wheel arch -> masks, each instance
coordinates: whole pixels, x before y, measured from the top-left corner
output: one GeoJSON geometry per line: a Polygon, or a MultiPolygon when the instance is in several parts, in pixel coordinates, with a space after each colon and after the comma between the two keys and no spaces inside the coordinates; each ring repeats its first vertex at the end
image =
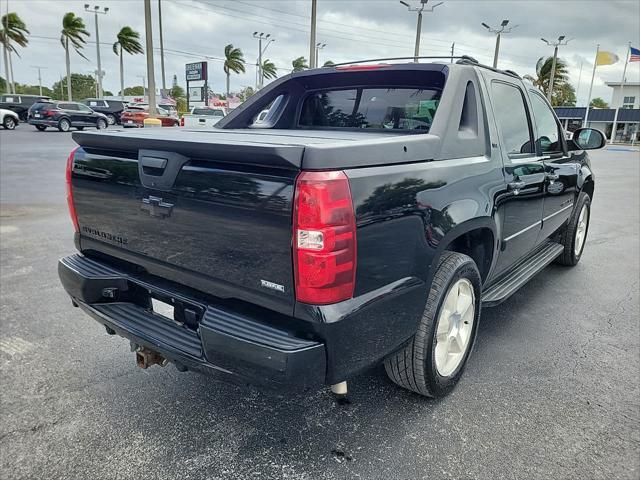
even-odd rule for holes
{"type": "Polygon", "coordinates": [[[437,265],[440,258],[445,251],[452,251],[467,255],[473,259],[477,266],[481,276],[482,282],[485,283],[490,273],[495,262],[498,245],[497,241],[498,237],[496,225],[494,219],[490,217],[481,217],[472,219],[460,224],[448,231],[440,242],[431,266],[431,270],[437,265]]]}

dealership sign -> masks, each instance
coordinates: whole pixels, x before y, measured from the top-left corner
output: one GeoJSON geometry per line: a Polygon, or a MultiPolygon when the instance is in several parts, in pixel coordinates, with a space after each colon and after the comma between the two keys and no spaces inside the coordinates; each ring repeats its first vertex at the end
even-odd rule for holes
{"type": "Polygon", "coordinates": [[[186,64],[186,81],[192,81],[207,80],[207,62],[198,62],[194,63],[186,64]]]}

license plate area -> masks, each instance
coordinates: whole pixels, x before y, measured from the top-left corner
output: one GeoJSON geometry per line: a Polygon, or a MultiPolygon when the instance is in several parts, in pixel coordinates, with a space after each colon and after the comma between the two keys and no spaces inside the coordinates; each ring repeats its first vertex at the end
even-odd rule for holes
{"type": "Polygon", "coordinates": [[[178,294],[159,289],[151,288],[151,285],[136,285],[136,290],[140,293],[136,296],[140,299],[136,302],[142,306],[144,305],[148,311],[160,317],[162,320],[186,327],[196,331],[204,314],[204,306],[190,301],[190,300],[178,294]]]}
{"type": "Polygon", "coordinates": [[[172,321],[175,321],[175,307],[172,305],[152,297],[151,298],[151,303],[152,311],[156,314],[164,317],[172,321]]]}

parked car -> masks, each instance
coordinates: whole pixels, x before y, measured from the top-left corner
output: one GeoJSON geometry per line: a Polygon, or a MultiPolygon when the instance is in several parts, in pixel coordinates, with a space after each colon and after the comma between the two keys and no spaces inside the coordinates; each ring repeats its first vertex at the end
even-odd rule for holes
{"type": "MultiPolygon", "coordinates": [[[[131,127],[138,128],[144,127],[144,121],[149,115],[148,111],[149,107],[148,104],[131,104],[121,113],[121,120],[122,126],[127,128],[131,127]]],[[[179,120],[177,116],[171,115],[168,111],[161,107],[157,107],[158,113],[157,117],[161,122],[163,127],[171,127],[179,125],[179,120]]]]}
{"type": "Polygon", "coordinates": [[[54,101],[43,101],[35,104],[29,109],[28,123],[35,126],[37,130],[43,131],[48,127],[53,127],[63,132],[67,132],[73,127],[78,130],[82,130],[86,127],[94,127],[98,129],[103,129],[107,128],[108,124],[107,118],[104,114],[96,112],[84,104],[76,102],[54,101]]]}
{"type": "Polygon", "coordinates": [[[180,126],[188,128],[210,128],[212,127],[227,114],[226,109],[221,107],[193,107],[190,112],[190,114],[183,115],[180,120],[180,126]]]}
{"type": "Polygon", "coordinates": [[[81,102],[89,107],[94,111],[104,114],[106,117],[109,125],[120,124],[120,117],[122,112],[125,108],[124,102],[117,100],[111,100],[92,98],[81,100],[81,102]]]}
{"type": "MultiPolygon", "coordinates": [[[[115,134],[73,133],[77,145],[67,161],[69,204],[78,252],[59,262],[60,280],[74,303],[107,328],[106,332],[130,339],[139,367],[172,362],[182,371],[189,369],[278,387],[331,385],[333,392],[346,393],[347,380],[381,362],[394,383],[424,396],[441,397],[452,390],[460,378],[475,343],[481,309],[503,302],[552,261],[571,267],[579,262],[585,247],[595,182],[587,150],[604,146],[604,134],[592,128],[578,129],[567,142],[555,113],[543,95],[514,73],[486,67],[466,56],[453,64],[427,63],[379,64],[379,60],[303,71],[275,80],[207,131],[187,130],[128,132],[115,134]],[[99,179],[84,173],[87,168],[114,173],[99,179]],[[253,120],[269,105],[269,115],[256,127],[253,120]]],[[[538,301],[559,292],[550,285],[538,301]]]]}
{"type": "Polygon", "coordinates": [[[19,123],[19,115],[12,111],[4,109],[0,109],[0,124],[7,130],[13,130],[19,123]]]}
{"type": "Polygon", "coordinates": [[[50,100],[50,98],[46,96],[15,94],[3,94],[0,98],[0,109],[10,110],[18,114],[20,121],[25,122],[27,121],[28,113],[28,109],[35,103],[42,100],[50,100]]]}

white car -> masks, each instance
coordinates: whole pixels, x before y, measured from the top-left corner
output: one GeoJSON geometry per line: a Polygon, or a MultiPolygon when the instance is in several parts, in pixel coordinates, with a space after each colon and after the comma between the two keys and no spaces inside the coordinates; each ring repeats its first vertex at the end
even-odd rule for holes
{"type": "Polygon", "coordinates": [[[18,114],[10,110],[4,109],[0,109],[0,124],[7,130],[13,130],[19,123],[19,119],[18,114]]]}
{"type": "Polygon", "coordinates": [[[222,107],[194,107],[189,114],[183,115],[180,122],[180,126],[188,128],[196,128],[203,127],[210,128],[212,127],[227,114],[227,110],[222,107]]]}

